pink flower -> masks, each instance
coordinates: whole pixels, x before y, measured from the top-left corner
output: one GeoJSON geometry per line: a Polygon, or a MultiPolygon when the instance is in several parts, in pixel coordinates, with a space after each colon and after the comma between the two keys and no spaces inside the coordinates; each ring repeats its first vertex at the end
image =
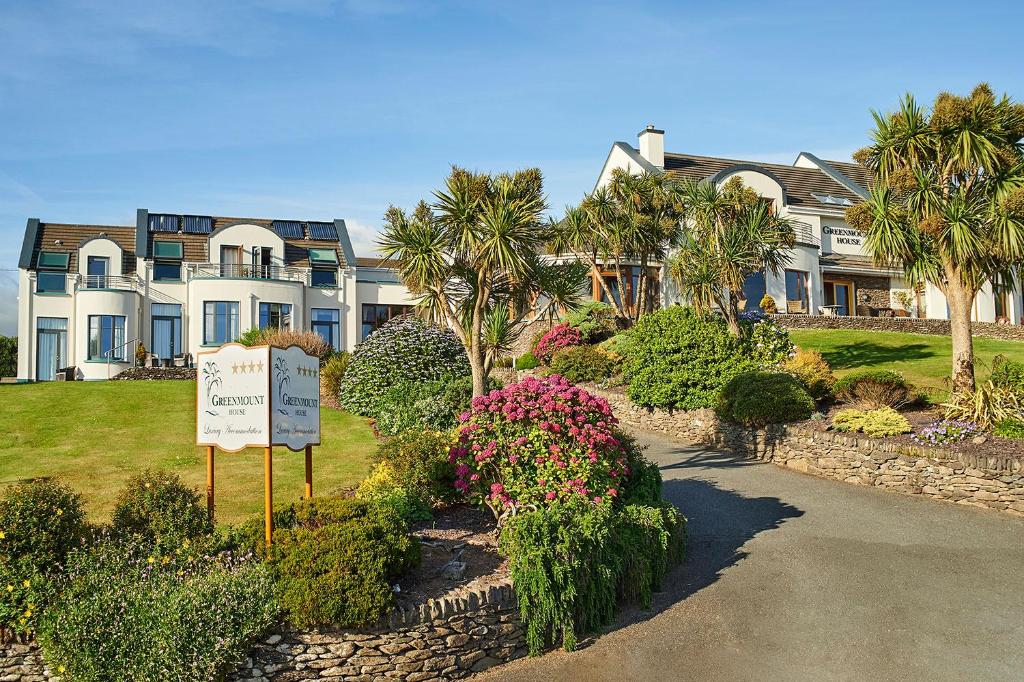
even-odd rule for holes
{"type": "Polygon", "coordinates": [[[557,496],[558,495],[554,492],[550,492],[550,491],[545,494],[545,499],[549,501],[554,500],[557,496]]]}

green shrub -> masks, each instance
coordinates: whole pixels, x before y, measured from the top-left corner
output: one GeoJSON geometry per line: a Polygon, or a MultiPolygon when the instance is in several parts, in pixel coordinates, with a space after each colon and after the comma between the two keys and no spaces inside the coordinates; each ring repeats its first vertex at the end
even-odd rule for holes
{"type": "Polygon", "coordinates": [[[606,505],[593,507],[581,504],[561,503],[550,507],[518,514],[510,519],[501,532],[500,547],[509,560],[509,568],[523,620],[527,627],[527,644],[531,655],[536,655],[548,644],[560,644],[567,650],[574,650],[579,636],[613,620],[619,604],[625,601],[636,601],[648,607],[652,591],[657,589],[669,566],[682,559],[685,521],[673,506],[666,504],[655,507],[628,506],[616,511],[606,505]]]}
{"type": "Polygon", "coordinates": [[[15,377],[17,373],[17,336],[0,336],[0,377],[15,377]]]}
{"type": "Polygon", "coordinates": [[[532,354],[534,353],[528,351],[517,358],[515,364],[515,369],[520,370],[531,370],[540,366],[540,361],[532,354]]]}
{"type": "Polygon", "coordinates": [[[449,459],[449,450],[452,443],[451,437],[443,433],[429,430],[407,430],[384,441],[380,446],[377,453],[378,462],[370,476],[361,483],[357,492],[357,497],[395,508],[408,521],[430,520],[433,505],[448,503],[455,499],[454,468],[449,459]]]}
{"type": "Polygon", "coordinates": [[[1024,421],[1012,419],[1007,419],[997,422],[993,429],[993,434],[1003,438],[1018,440],[1024,440],[1024,421]]]}
{"type": "Polygon", "coordinates": [[[840,401],[857,404],[867,409],[876,409],[884,407],[899,407],[908,403],[912,397],[911,388],[901,374],[890,370],[862,369],[850,372],[836,381],[834,388],[835,395],[840,401]]]}
{"type": "Polygon", "coordinates": [[[252,327],[241,334],[236,341],[241,344],[248,347],[262,345],[263,329],[256,327],[252,327]]]}
{"type": "Polygon", "coordinates": [[[635,404],[646,407],[694,409],[715,406],[722,387],[740,373],[758,368],[742,342],[732,336],[721,318],[702,319],[689,308],[674,306],[644,315],[630,331],[629,349],[623,365],[624,378],[628,383],[627,394],[635,404]]]}
{"type": "Polygon", "coordinates": [[[161,471],[146,470],[131,477],[117,499],[112,516],[113,528],[120,533],[138,536],[163,548],[175,547],[184,539],[192,540],[213,532],[213,525],[199,492],[183,483],[177,474],[161,471]]]}
{"type": "Polygon", "coordinates": [[[764,313],[769,314],[776,314],[778,311],[778,307],[775,299],[766,293],[759,302],[759,306],[764,313]]]}
{"type": "Polygon", "coordinates": [[[62,678],[79,682],[104,682],[110,680],[152,680],[185,681],[222,679],[244,659],[248,649],[276,620],[278,610],[273,597],[273,584],[266,567],[248,560],[148,554],[146,546],[133,542],[103,541],[93,548],[71,554],[66,582],[59,596],[41,618],[38,638],[51,669],[63,670],[62,678]]]}
{"type": "Polygon", "coordinates": [[[552,372],[563,376],[573,383],[600,381],[611,377],[616,371],[618,364],[613,356],[593,345],[564,348],[553,355],[550,365],[552,372]]]}
{"type": "MultiPolygon", "coordinates": [[[[469,409],[472,401],[472,377],[461,376],[434,382],[421,382],[403,381],[389,388],[380,399],[376,416],[376,427],[379,433],[385,436],[391,436],[410,429],[449,430],[457,425],[459,415],[469,409]]],[[[496,379],[488,378],[486,390],[500,389],[503,385],[496,379]]]]}
{"type": "Polygon", "coordinates": [[[832,427],[837,431],[859,431],[871,437],[885,437],[908,433],[912,430],[910,423],[892,407],[885,407],[866,411],[851,409],[845,409],[837,412],[833,419],[832,427]]]}
{"type": "Polygon", "coordinates": [[[774,369],[789,358],[795,348],[788,331],[773,320],[765,318],[754,320],[747,319],[741,320],[741,326],[744,332],[744,339],[749,351],[749,357],[760,367],[764,369],[774,369]]]}
{"type": "Polygon", "coordinates": [[[783,362],[782,369],[796,378],[816,401],[826,400],[832,396],[836,380],[829,365],[824,359],[819,351],[811,349],[802,349],[798,348],[792,357],[783,362]]]}
{"type": "Polygon", "coordinates": [[[338,398],[341,388],[342,379],[351,359],[351,353],[343,351],[334,354],[323,366],[320,373],[321,383],[321,392],[324,404],[333,407],[339,407],[338,398]]]}
{"type": "Polygon", "coordinates": [[[395,579],[419,563],[419,543],[409,535],[405,522],[396,510],[380,505],[352,499],[313,498],[295,505],[294,525],[275,531],[270,561],[277,583],[279,604],[287,611],[289,621],[298,627],[332,626],[345,627],[364,627],[376,623],[393,604],[394,596],[391,586],[395,579]]]}
{"type": "Polygon", "coordinates": [[[614,335],[618,329],[617,312],[613,307],[605,303],[596,301],[592,301],[582,304],[578,309],[567,316],[566,321],[569,326],[578,330],[582,335],[584,342],[592,344],[602,341],[614,335]]]}
{"type": "Polygon", "coordinates": [[[53,579],[62,570],[68,553],[81,545],[87,532],[80,496],[67,486],[56,481],[39,480],[10,487],[0,498],[0,625],[9,627],[19,634],[30,634],[34,628],[39,612],[52,597],[53,579]]]}
{"type": "Polygon", "coordinates": [[[790,373],[754,371],[735,376],[723,389],[716,410],[722,418],[749,426],[762,426],[774,423],[782,423],[807,419],[814,411],[815,403],[804,387],[790,373]]]}
{"type": "Polygon", "coordinates": [[[1004,386],[997,386],[992,380],[978,384],[972,391],[955,391],[949,397],[947,402],[943,404],[946,418],[974,422],[986,430],[997,423],[1005,420],[1024,420],[1024,410],[1021,399],[1014,389],[1004,386]]]}
{"type": "Polygon", "coordinates": [[[430,503],[420,495],[401,485],[390,462],[384,461],[375,465],[370,475],[359,484],[356,494],[358,499],[373,503],[393,509],[407,522],[427,521],[432,518],[430,503]]]}
{"type": "Polygon", "coordinates": [[[469,362],[463,346],[449,329],[432,325],[415,316],[401,316],[392,319],[358,345],[341,382],[339,401],[342,407],[356,414],[373,417],[379,413],[383,395],[391,387],[403,381],[420,382],[437,381],[470,374],[469,362]]]}
{"type": "Polygon", "coordinates": [[[995,386],[1011,390],[1024,401],[1024,362],[1008,360],[1004,355],[997,355],[993,361],[992,374],[990,379],[995,386]]]}
{"type": "Polygon", "coordinates": [[[599,344],[599,348],[607,352],[613,356],[621,360],[628,355],[630,346],[631,338],[628,330],[624,330],[599,344]]]}
{"type": "Polygon", "coordinates": [[[632,437],[623,433],[620,438],[628,455],[629,475],[622,485],[622,489],[617,501],[621,504],[626,505],[657,506],[661,503],[662,479],[659,466],[644,457],[641,449],[632,437]]]}

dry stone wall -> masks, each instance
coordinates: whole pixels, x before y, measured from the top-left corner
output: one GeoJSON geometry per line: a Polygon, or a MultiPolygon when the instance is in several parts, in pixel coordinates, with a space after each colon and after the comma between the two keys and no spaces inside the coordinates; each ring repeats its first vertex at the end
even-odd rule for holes
{"type": "Polygon", "coordinates": [[[615,415],[625,424],[666,435],[683,443],[708,445],[725,449],[745,458],[769,462],[805,473],[854,484],[865,485],[962,504],[997,510],[1024,517],[1024,457],[1017,455],[989,456],[940,448],[926,448],[819,430],[797,425],[773,425],[763,429],[753,429],[722,421],[710,410],[686,411],[649,410],[635,406],[623,393],[588,386],[588,390],[608,400],[615,415]]]}
{"type": "MultiPolygon", "coordinates": [[[[948,320],[891,317],[893,318],[873,317],[830,317],[811,315],[798,315],[779,314],[769,316],[782,326],[791,329],[848,329],[870,331],[885,331],[935,335],[950,335],[950,324],[948,320]]],[[[984,322],[972,322],[972,331],[975,336],[1001,340],[1024,341],[1024,325],[999,324],[984,322]]]]}

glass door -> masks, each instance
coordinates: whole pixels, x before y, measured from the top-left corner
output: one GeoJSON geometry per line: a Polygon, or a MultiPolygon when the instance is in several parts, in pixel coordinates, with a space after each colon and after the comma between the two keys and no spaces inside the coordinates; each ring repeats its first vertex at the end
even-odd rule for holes
{"type": "Polygon", "coordinates": [[[66,349],[66,329],[67,321],[63,318],[37,318],[37,356],[36,379],[40,381],[54,381],[58,370],[67,364],[66,349]]]}
{"type": "Polygon", "coordinates": [[[107,288],[107,278],[109,270],[109,258],[104,257],[88,256],[87,267],[86,288],[107,288]]]}
{"type": "Polygon", "coordinates": [[[846,281],[830,281],[824,283],[824,287],[825,307],[833,310],[835,315],[848,316],[854,313],[853,303],[854,297],[854,291],[852,282],[846,281]]]}
{"type": "Polygon", "coordinates": [[[154,356],[163,360],[171,359],[182,353],[181,336],[181,306],[176,304],[152,304],[152,347],[151,351],[154,356]]]}
{"type": "Polygon", "coordinates": [[[222,246],[220,255],[221,273],[221,277],[238,277],[242,275],[241,268],[241,260],[242,252],[241,247],[235,246],[222,246]]]}

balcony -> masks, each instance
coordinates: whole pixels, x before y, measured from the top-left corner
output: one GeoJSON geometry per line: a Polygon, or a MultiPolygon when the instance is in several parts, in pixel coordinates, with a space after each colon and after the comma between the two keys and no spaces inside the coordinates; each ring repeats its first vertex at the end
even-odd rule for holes
{"type": "Polygon", "coordinates": [[[269,265],[235,264],[201,263],[190,263],[186,265],[189,279],[216,279],[221,278],[244,279],[296,282],[309,286],[309,269],[300,267],[269,265]]]}
{"type": "Polygon", "coordinates": [[[135,275],[123,276],[101,275],[78,275],[75,281],[75,287],[77,291],[90,290],[94,290],[107,291],[111,290],[124,291],[139,291],[139,283],[138,279],[135,275]]]}
{"type": "Polygon", "coordinates": [[[795,241],[797,245],[816,247],[820,249],[821,245],[820,237],[816,236],[811,225],[807,223],[799,221],[793,221],[792,225],[795,235],[795,241]]]}

